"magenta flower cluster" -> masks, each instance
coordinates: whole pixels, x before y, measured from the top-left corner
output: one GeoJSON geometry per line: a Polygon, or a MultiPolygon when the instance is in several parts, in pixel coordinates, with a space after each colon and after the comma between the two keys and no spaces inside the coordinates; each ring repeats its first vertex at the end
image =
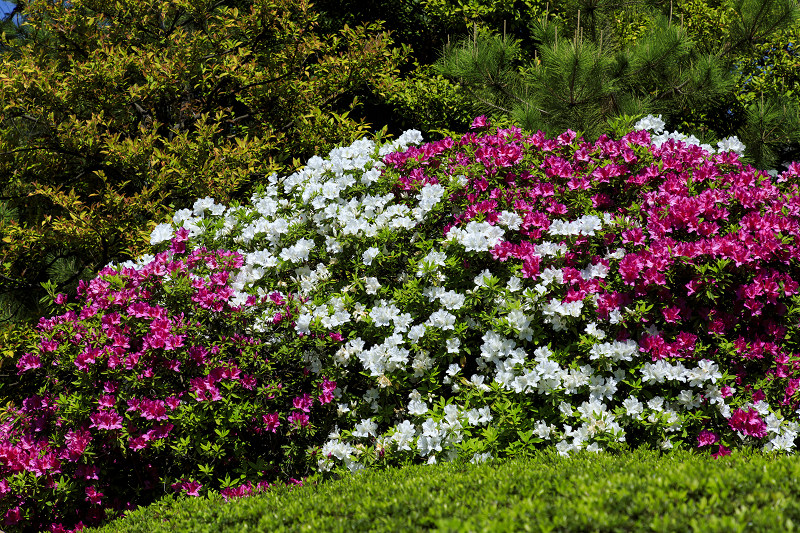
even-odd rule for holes
{"type": "Polygon", "coordinates": [[[282,317],[274,323],[276,335],[292,333],[293,297],[276,291],[262,298],[250,295],[234,306],[230,277],[243,265],[240,253],[199,248],[186,253],[186,233],[178,231],[169,248],[139,268],[106,269],[88,283],[81,282],[74,304],[61,294],[55,300],[64,313],[38,322],[41,337],[32,351],[24,353],[17,361],[19,403],[10,407],[0,416],[0,483],[4,525],[29,530],[62,531],[100,523],[126,509],[151,502],[161,486],[196,497],[202,488],[220,488],[219,481],[226,477],[241,481],[221,488],[226,497],[242,496],[283,480],[277,473],[294,461],[294,476],[309,474],[300,457],[287,461],[281,446],[304,448],[314,432],[313,421],[324,420],[336,383],[324,378],[316,383],[302,364],[265,350],[258,339],[243,334],[252,322],[252,309],[273,309],[282,317]]]}

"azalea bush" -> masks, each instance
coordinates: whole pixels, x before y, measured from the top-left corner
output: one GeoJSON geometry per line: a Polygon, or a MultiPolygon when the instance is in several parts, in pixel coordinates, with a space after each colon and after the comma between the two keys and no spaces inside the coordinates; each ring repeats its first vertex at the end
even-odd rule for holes
{"type": "Polygon", "coordinates": [[[727,138],[715,149],[678,134],[664,133],[661,120],[649,116],[618,141],[604,136],[589,144],[569,130],[555,138],[492,127],[480,116],[466,135],[425,144],[414,130],[381,147],[366,139],[311,159],[303,170],[284,178],[273,174],[246,205],[221,205],[206,197],[156,227],[151,236],[154,254],[105,269],[74,296],[53,295],[64,313],[39,321],[40,339],[14,361],[18,374],[1,389],[10,403],[0,417],[1,504],[7,527],[60,530],[98,521],[170,491],[198,495],[216,489],[228,496],[244,495],[272,483],[289,483],[363,468],[462,459],[475,462],[526,455],[550,445],[563,455],[638,447],[687,448],[718,456],[742,445],[767,451],[793,451],[798,429],[798,364],[800,163],[779,174],[758,171],[740,161],[741,142],[727,138]]]}
{"type": "MultiPolygon", "coordinates": [[[[277,316],[290,318],[293,302],[274,294],[260,302],[253,296],[232,303],[229,273],[244,264],[240,253],[199,248],[187,253],[183,245],[187,230],[178,231],[169,253],[160,253],[140,269],[104,269],[96,279],[78,286],[78,302],[69,302],[63,293],[54,299],[65,313],[39,322],[40,341],[35,351],[24,354],[16,364],[21,381],[3,386],[22,402],[11,404],[3,414],[1,452],[4,476],[0,488],[5,496],[5,523],[38,531],[47,525],[61,531],[63,523],[99,523],[108,511],[130,509],[167,490],[195,495],[210,484],[227,496],[247,494],[277,478],[294,483],[312,471],[305,465],[315,429],[308,416],[325,417],[336,383],[309,373],[291,352],[267,351],[259,340],[245,334],[253,323],[252,307],[277,309],[277,316]]],[[[281,319],[274,319],[275,333],[281,319]]]]}

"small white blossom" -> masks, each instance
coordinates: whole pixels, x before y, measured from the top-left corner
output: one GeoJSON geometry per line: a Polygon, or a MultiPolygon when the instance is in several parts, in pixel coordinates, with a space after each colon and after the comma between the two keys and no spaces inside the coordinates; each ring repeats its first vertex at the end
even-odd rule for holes
{"type": "Polygon", "coordinates": [[[459,352],[459,348],[461,343],[460,339],[456,338],[449,338],[446,342],[447,348],[447,352],[456,354],[459,352]]]}
{"type": "Polygon", "coordinates": [[[629,397],[623,401],[623,407],[625,407],[627,415],[633,418],[640,419],[644,409],[644,405],[637,399],[633,397],[629,397]]]}
{"type": "Polygon", "coordinates": [[[370,247],[362,254],[362,258],[363,262],[366,266],[370,266],[375,258],[379,255],[380,251],[377,247],[370,247]]]}
{"type": "Polygon", "coordinates": [[[745,152],[746,146],[735,136],[731,136],[733,137],[728,137],[718,142],[718,152],[730,151],[735,152],[741,155],[745,152]]]}
{"type": "Polygon", "coordinates": [[[661,119],[661,115],[655,116],[649,115],[639,120],[634,126],[634,129],[639,130],[646,130],[651,131],[655,133],[660,133],[664,131],[665,122],[661,119]]]}
{"type": "Polygon", "coordinates": [[[365,289],[367,293],[372,295],[376,294],[381,285],[375,277],[368,277],[365,281],[365,289]]]}
{"type": "Polygon", "coordinates": [[[162,223],[162,224],[157,225],[151,234],[150,239],[150,244],[155,245],[172,239],[174,233],[173,228],[171,224],[162,223]]]}
{"type": "Polygon", "coordinates": [[[377,426],[376,422],[371,419],[363,419],[355,425],[355,430],[351,433],[355,437],[363,437],[376,436],[377,432],[377,426]]]}
{"type": "Polygon", "coordinates": [[[409,394],[410,401],[408,405],[408,410],[409,414],[414,415],[422,415],[428,412],[428,407],[427,403],[421,400],[421,396],[419,392],[415,389],[409,394]]]}

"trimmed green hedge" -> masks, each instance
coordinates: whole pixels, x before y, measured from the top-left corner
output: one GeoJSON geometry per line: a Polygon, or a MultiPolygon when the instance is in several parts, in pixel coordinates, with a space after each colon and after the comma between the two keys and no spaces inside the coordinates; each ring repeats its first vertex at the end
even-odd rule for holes
{"type": "Polygon", "coordinates": [[[166,499],[92,532],[154,532],[393,531],[520,531],[548,532],[567,531],[723,531],[791,531],[800,520],[800,465],[795,458],[739,453],[716,460],[683,452],[664,453],[642,450],[619,456],[585,453],[565,458],[551,452],[538,454],[533,458],[479,465],[451,463],[433,466],[422,465],[384,471],[367,471],[317,486],[279,488],[257,496],[224,503],[221,498],[166,499]]]}

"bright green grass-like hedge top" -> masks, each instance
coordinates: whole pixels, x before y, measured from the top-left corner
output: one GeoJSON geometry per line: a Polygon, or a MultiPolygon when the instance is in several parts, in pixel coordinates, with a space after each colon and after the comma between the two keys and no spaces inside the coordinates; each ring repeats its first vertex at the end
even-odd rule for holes
{"type": "Polygon", "coordinates": [[[732,532],[750,531],[783,533],[792,530],[800,519],[800,503],[794,496],[800,488],[800,464],[792,457],[774,457],[738,452],[719,461],[680,450],[664,454],[651,450],[640,449],[630,453],[602,454],[579,453],[563,458],[551,451],[538,452],[531,457],[474,465],[459,462],[368,470],[317,485],[276,489],[254,497],[225,502],[218,494],[205,498],[166,498],[104,527],[99,531],[119,533],[226,532],[324,531],[332,533],[438,531],[460,532],[579,531],[606,532],[732,532]]]}
{"type": "Polygon", "coordinates": [[[740,162],[735,138],[723,141],[718,153],[671,135],[650,136],[663,125],[651,116],[625,137],[587,143],[568,130],[554,139],[513,129],[494,129],[480,116],[466,136],[424,144],[413,130],[383,147],[366,140],[310,160],[303,170],[287,177],[272,176],[248,205],[223,206],[205,197],[152,232],[154,255],[107,269],[79,288],[77,298],[57,295],[64,314],[40,320],[41,341],[18,359],[19,382],[12,385],[20,402],[2,414],[0,449],[5,524],[18,528],[66,528],[95,523],[170,491],[199,495],[214,489],[229,497],[342,469],[511,457],[551,446],[559,454],[643,446],[696,449],[719,457],[739,446],[792,452],[797,434],[799,286],[800,164],[772,177],[740,162]]]}

